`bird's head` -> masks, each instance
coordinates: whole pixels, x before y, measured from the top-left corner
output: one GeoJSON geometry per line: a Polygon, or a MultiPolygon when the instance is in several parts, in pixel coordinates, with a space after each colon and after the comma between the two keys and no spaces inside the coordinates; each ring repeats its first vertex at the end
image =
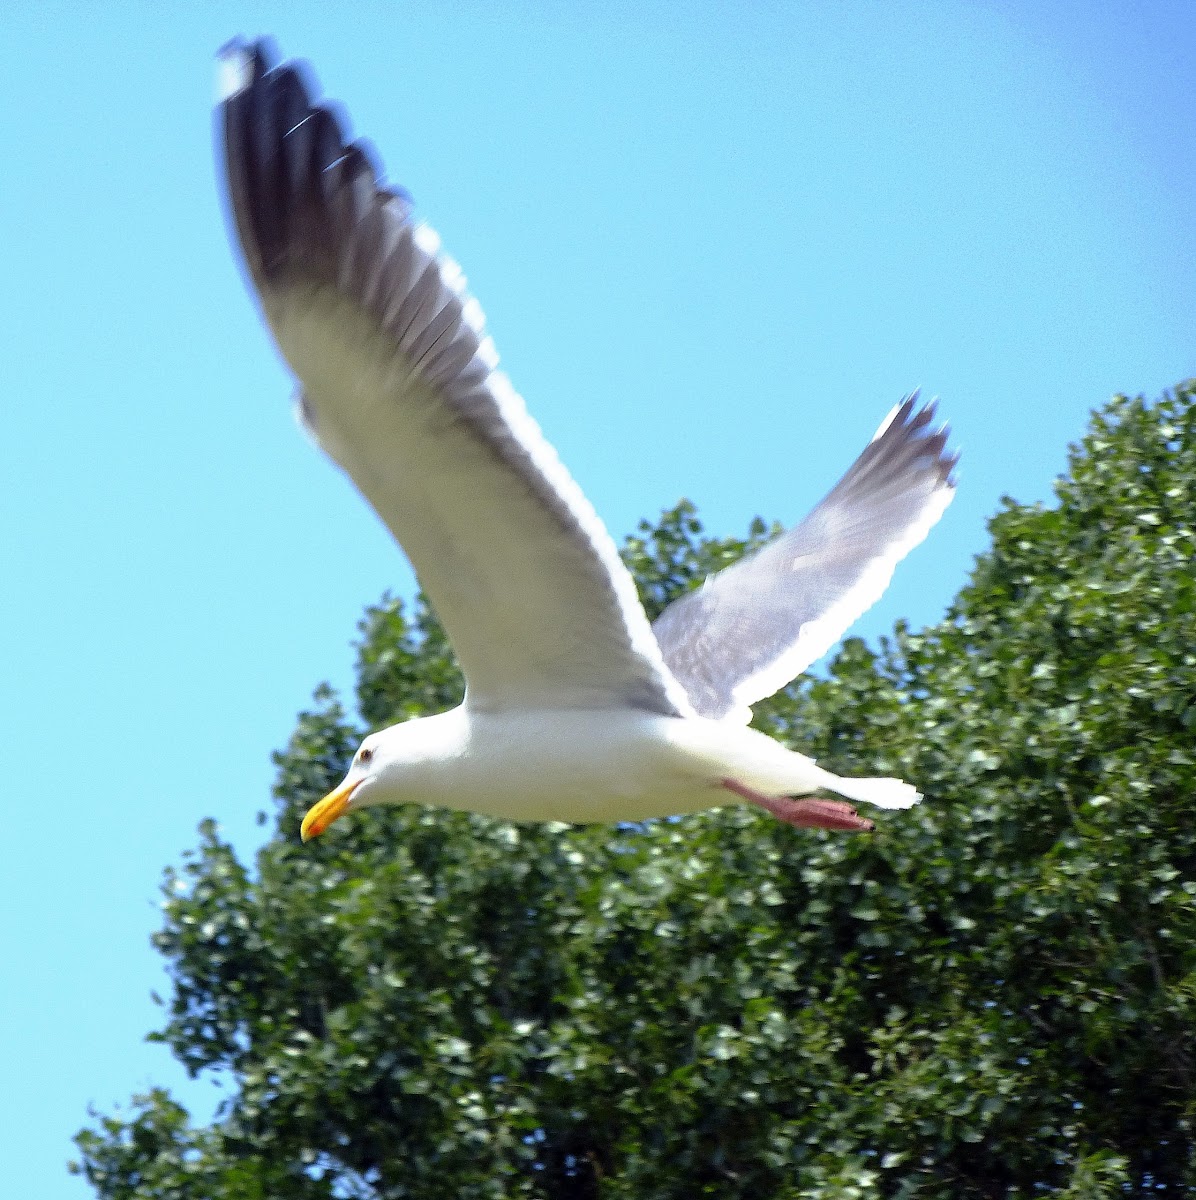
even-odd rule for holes
{"type": "Polygon", "coordinates": [[[390,747],[380,735],[374,734],[364,739],[354,757],[346,776],[339,785],[308,810],[302,822],[301,837],[304,842],[323,833],[332,823],[347,812],[386,801],[386,783],[391,763],[390,747]]]}
{"type": "Polygon", "coordinates": [[[345,813],[376,805],[418,801],[435,803],[436,781],[441,771],[458,756],[463,736],[463,725],[455,711],[430,717],[413,718],[373,733],[362,741],[342,782],[307,812],[300,827],[304,842],[320,834],[345,813]]]}
{"type": "Polygon", "coordinates": [[[374,778],[374,758],[378,753],[377,746],[371,745],[371,739],[367,738],[359,747],[343,779],[318,804],[314,804],[308,809],[299,832],[304,842],[318,837],[332,823],[351,809],[361,808],[361,801],[368,789],[370,780],[374,778]]]}

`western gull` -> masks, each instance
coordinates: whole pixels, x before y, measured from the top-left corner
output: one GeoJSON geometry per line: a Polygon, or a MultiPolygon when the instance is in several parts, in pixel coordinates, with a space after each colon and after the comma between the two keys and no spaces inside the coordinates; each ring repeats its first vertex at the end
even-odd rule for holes
{"type": "Polygon", "coordinates": [[[857,831],[874,827],[847,802],[813,796],[821,791],[884,808],[907,808],[920,796],[897,778],[842,778],[748,726],[752,704],[772,694],[821,656],[883,592],[897,562],[925,537],[955,494],[946,428],[933,428],[933,405],[918,408],[916,392],[897,405],[847,473],[801,523],[676,601],[650,625],[611,537],[510,384],[458,265],[440,252],[438,235],[413,219],[408,196],[385,183],[369,146],[349,139],[343,120],[319,98],[306,65],[279,62],[269,43],[235,41],[221,52],[221,92],[216,117],[230,224],[267,324],[298,382],[296,412],[319,446],[344,470],[398,540],[451,640],[468,686],[463,704],[449,712],[405,721],[365,737],[340,785],[307,812],[300,831],[305,841],[348,812],[378,804],[416,802],[522,821],[619,822],[699,811],[738,797],[795,826],[857,831]]]}

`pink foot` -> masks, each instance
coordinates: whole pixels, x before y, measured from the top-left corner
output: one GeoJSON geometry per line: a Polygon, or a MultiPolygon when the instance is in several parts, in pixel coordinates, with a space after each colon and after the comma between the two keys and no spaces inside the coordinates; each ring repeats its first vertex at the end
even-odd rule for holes
{"type": "Polygon", "coordinates": [[[851,805],[845,802],[820,799],[794,799],[787,797],[773,797],[758,793],[733,779],[724,778],[721,785],[751,803],[763,808],[779,819],[794,826],[846,831],[872,831],[875,823],[859,816],[851,805]]]}

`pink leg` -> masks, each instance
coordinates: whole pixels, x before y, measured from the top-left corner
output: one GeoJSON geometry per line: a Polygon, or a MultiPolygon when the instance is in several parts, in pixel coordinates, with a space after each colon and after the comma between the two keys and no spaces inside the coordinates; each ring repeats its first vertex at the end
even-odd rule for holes
{"type": "Polygon", "coordinates": [[[794,799],[787,797],[772,797],[758,793],[733,779],[724,778],[721,785],[751,803],[763,808],[779,819],[796,827],[809,827],[845,831],[870,831],[875,828],[872,821],[858,816],[854,808],[846,802],[820,799],[794,799]]]}

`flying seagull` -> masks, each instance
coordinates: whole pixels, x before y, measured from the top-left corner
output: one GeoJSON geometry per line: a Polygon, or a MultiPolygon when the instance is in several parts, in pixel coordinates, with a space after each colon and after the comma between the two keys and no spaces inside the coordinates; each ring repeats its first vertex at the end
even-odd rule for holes
{"type": "Polygon", "coordinates": [[[346,813],[377,804],[417,802],[523,821],[614,822],[697,811],[738,798],[796,826],[862,831],[874,827],[846,801],[816,797],[819,791],[886,808],[906,808],[919,798],[913,787],[897,779],[840,778],[747,725],[752,704],[776,692],[826,651],[887,586],[896,563],[926,536],[955,494],[946,428],[933,428],[933,406],[918,408],[916,392],[897,406],[841,480],[800,524],[672,604],[650,625],[611,537],[502,372],[480,308],[429,226],[413,221],[407,195],[384,182],[371,147],[348,138],[344,120],[318,97],[306,66],[277,62],[270,44],[234,42],[223,50],[217,123],[230,223],[266,322],[298,381],[297,414],[319,446],[346,472],[404,549],[452,642],[467,683],[465,702],[450,712],[406,721],[365,737],[340,785],[307,812],[300,832],[306,841],[346,813]]]}

